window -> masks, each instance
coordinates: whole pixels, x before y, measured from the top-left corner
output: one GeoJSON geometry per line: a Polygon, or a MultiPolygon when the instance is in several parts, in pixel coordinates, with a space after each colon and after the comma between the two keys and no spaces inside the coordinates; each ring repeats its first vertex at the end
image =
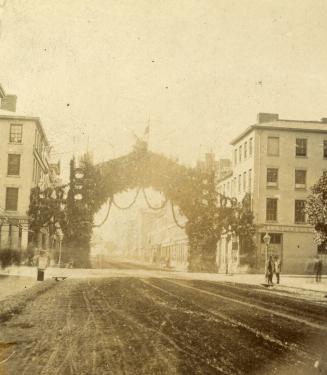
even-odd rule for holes
{"type": "Polygon", "coordinates": [[[251,192],[252,184],[252,170],[250,169],[248,173],[248,191],[251,192]]]}
{"type": "Polygon", "coordinates": [[[307,156],[307,139],[299,138],[297,138],[296,141],[296,156],[300,156],[303,157],[307,156]]]}
{"type": "Polygon", "coordinates": [[[245,142],[244,145],[244,159],[248,158],[247,157],[247,142],[245,142]]]}
{"type": "Polygon", "coordinates": [[[269,221],[277,221],[277,199],[275,198],[267,198],[266,203],[266,220],[269,221]]]}
{"type": "Polygon", "coordinates": [[[305,213],[305,204],[306,204],[305,200],[295,200],[295,223],[304,223],[306,222],[305,213]]]}
{"type": "Polygon", "coordinates": [[[18,188],[8,187],[6,189],[6,196],[5,209],[11,211],[17,211],[18,199],[18,188]]]}
{"type": "Polygon", "coordinates": [[[251,157],[253,152],[253,138],[250,138],[249,141],[249,157],[251,157]]]}
{"type": "Polygon", "coordinates": [[[327,158],[327,140],[324,140],[323,143],[323,157],[326,158],[327,158]]]}
{"type": "Polygon", "coordinates": [[[9,154],[8,157],[7,176],[18,176],[20,172],[20,157],[22,157],[18,154],[9,154]]]}
{"type": "Polygon", "coordinates": [[[242,145],[240,145],[239,148],[239,162],[243,161],[242,160],[242,145]]]}
{"type": "Polygon", "coordinates": [[[12,143],[22,143],[22,125],[11,124],[10,127],[10,131],[9,142],[12,143]]]}
{"type": "Polygon", "coordinates": [[[246,189],[246,172],[244,172],[243,175],[243,190],[245,193],[246,189]]]}
{"type": "Polygon", "coordinates": [[[270,187],[277,187],[278,183],[278,169],[276,168],[267,168],[267,186],[270,187]]]}
{"type": "Polygon", "coordinates": [[[306,170],[295,170],[295,188],[301,189],[305,189],[306,187],[306,170]]]}
{"type": "MultiPolygon", "coordinates": [[[[280,233],[269,233],[270,239],[270,244],[281,244],[282,242],[282,234],[280,233]]],[[[264,240],[265,233],[261,233],[261,243],[265,243],[264,240]]]]}
{"type": "Polygon", "coordinates": [[[237,149],[235,149],[234,152],[234,165],[237,165],[237,149]]]}
{"type": "Polygon", "coordinates": [[[239,175],[238,178],[238,193],[242,192],[241,191],[241,175],[239,175]]]}
{"type": "Polygon", "coordinates": [[[268,137],[267,150],[268,157],[269,156],[279,156],[279,137],[268,137]]]}

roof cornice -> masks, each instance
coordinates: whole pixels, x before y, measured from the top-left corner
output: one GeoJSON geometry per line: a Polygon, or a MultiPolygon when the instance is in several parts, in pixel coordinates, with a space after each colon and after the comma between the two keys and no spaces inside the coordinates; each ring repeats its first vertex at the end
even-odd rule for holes
{"type": "Polygon", "coordinates": [[[9,119],[27,121],[34,121],[36,122],[39,129],[42,134],[47,145],[48,147],[49,145],[49,143],[45,133],[44,129],[42,125],[41,120],[39,117],[27,116],[19,116],[12,114],[14,115],[1,115],[0,113],[0,119],[9,119]]]}
{"type": "Polygon", "coordinates": [[[302,121],[284,120],[280,119],[280,120],[272,122],[268,125],[258,124],[251,125],[251,126],[247,128],[230,142],[230,145],[234,145],[253,130],[257,129],[264,130],[287,131],[297,132],[304,133],[302,132],[311,133],[318,133],[327,134],[327,127],[324,129],[301,128],[297,128],[289,127],[288,126],[284,127],[274,125],[274,122],[278,123],[279,122],[293,122],[304,123],[323,124],[322,122],[318,121],[302,121]]]}

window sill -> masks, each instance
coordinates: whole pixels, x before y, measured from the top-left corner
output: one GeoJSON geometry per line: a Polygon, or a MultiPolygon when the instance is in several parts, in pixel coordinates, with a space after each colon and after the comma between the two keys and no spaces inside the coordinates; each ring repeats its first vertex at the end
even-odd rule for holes
{"type": "Polygon", "coordinates": [[[276,220],[266,220],[266,224],[267,223],[277,224],[279,222],[276,220]]]}
{"type": "Polygon", "coordinates": [[[6,175],[7,178],[19,178],[22,176],[18,175],[6,175]]]}
{"type": "Polygon", "coordinates": [[[8,145],[23,145],[23,143],[9,142],[8,145]]]}
{"type": "Polygon", "coordinates": [[[299,155],[295,155],[296,158],[304,159],[308,159],[308,156],[304,155],[306,156],[299,155]]]}
{"type": "Polygon", "coordinates": [[[269,189],[273,189],[278,190],[279,186],[278,188],[278,185],[266,185],[266,188],[269,189]]]}
{"type": "Polygon", "coordinates": [[[304,222],[294,222],[295,225],[310,225],[308,223],[304,222]]]}

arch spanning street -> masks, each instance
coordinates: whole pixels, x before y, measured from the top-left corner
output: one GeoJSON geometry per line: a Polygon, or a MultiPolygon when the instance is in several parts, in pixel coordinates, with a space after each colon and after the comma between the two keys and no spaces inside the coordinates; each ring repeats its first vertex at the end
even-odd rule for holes
{"type": "Polygon", "coordinates": [[[93,213],[106,202],[109,201],[109,209],[115,195],[129,189],[142,189],[150,187],[163,193],[168,201],[179,208],[180,213],[186,217],[185,231],[188,237],[190,249],[188,260],[188,270],[194,272],[216,272],[216,245],[223,229],[228,227],[233,222],[233,212],[236,208],[235,202],[229,200],[230,205],[225,198],[220,199],[215,190],[214,175],[214,170],[199,167],[191,168],[183,165],[162,155],[154,153],[148,150],[146,142],[138,141],[132,152],[127,155],[95,165],[97,179],[92,198],[97,202],[93,213]]]}

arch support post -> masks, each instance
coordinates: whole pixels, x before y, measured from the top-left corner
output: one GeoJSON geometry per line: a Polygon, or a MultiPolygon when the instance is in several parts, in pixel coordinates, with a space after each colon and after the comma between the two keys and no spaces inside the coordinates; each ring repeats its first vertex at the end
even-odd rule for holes
{"type": "Polygon", "coordinates": [[[199,238],[196,234],[189,233],[189,245],[190,243],[188,262],[188,272],[200,272],[217,273],[218,269],[216,261],[217,243],[217,239],[216,236],[208,236],[204,235],[199,238]]]}

